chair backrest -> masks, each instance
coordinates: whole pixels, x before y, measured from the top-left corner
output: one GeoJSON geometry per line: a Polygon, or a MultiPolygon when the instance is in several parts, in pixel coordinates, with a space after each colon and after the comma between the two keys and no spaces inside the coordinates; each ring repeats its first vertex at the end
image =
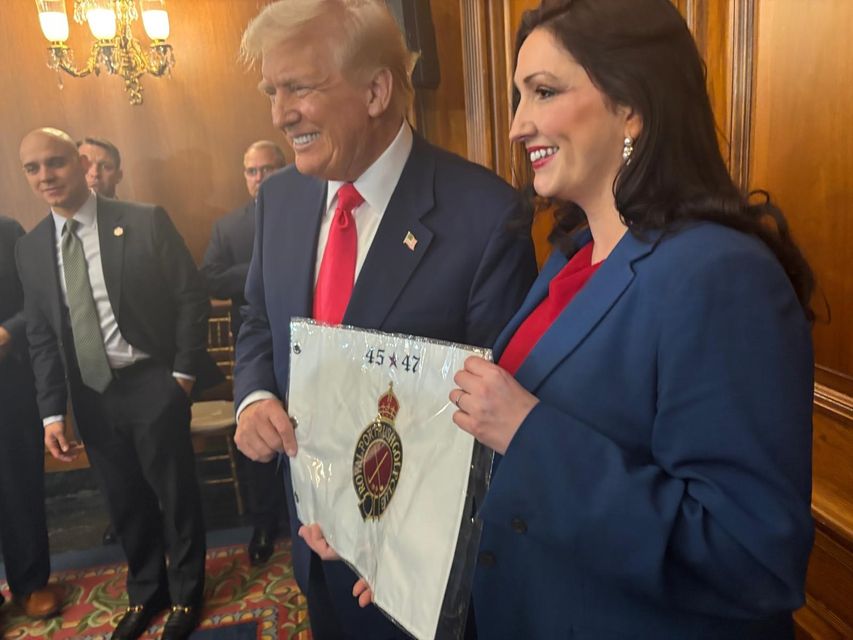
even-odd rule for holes
{"type": "Polygon", "coordinates": [[[230,311],[230,302],[215,300],[212,305],[211,315],[208,320],[208,351],[226,378],[225,382],[207,391],[203,395],[205,399],[233,399],[232,387],[234,362],[235,358],[233,334],[231,330],[230,311]]]}

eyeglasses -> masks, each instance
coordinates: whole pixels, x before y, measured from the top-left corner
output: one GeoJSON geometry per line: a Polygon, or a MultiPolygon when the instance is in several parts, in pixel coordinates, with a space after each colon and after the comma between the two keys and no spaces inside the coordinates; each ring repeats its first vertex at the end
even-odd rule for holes
{"type": "Polygon", "coordinates": [[[247,177],[255,177],[259,175],[263,176],[271,172],[276,170],[278,167],[274,165],[264,165],[259,167],[245,167],[244,172],[247,177]]]}

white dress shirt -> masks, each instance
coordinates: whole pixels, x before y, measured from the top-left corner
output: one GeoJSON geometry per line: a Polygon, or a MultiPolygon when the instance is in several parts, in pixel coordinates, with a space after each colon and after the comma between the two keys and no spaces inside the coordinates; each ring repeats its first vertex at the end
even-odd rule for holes
{"type": "MultiPolygon", "coordinates": [[[[72,217],[79,223],[76,233],[81,242],[88,270],[88,276],[98,316],[100,328],[109,364],[112,369],[120,369],[150,357],[147,353],[133,346],[122,336],[108,296],[103,270],[98,229],[97,202],[95,195],[90,192],[89,198],[72,217]]],[[[62,235],[67,219],[51,210],[55,228],[55,253],[63,302],[68,307],[67,290],[61,246],[62,235]]],[[[65,419],[62,415],[48,417],[43,419],[44,426],[65,419]]],[[[194,376],[182,373],[174,372],[175,377],[194,380],[194,376]]]]}
{"type": "MultiPolygon", "coordinates": [[[[357,233],[357,250],[355,274],[356,282],[373,240],[411,152],[413,141],[413,133],[408,123],[404,121],[396,137],[380,156],[353,184],[364,199],[363,203],[352,211],[356,225],[357,233]]],[[[337,192],[344,183],[339,181],[328,181],[326,205],[318,236],[314,280],[315,286],[319,272],[337,202],[337,192]]],[[[278,397],[268,390],[258,390],[248,394],[240,404],[236,413],[238,421],[241,413],[249,404],[264,399],[278,397]]]]}

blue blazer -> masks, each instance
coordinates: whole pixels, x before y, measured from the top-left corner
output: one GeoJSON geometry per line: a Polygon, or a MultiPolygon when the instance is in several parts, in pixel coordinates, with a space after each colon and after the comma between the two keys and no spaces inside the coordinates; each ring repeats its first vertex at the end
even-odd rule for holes
{"type": "MultiPolygon", "coordinates": [[[[802,605],[805,572],[813,535],[810,511],[812,378],[813,362],[809,325],[780,263],[758,239],[718,225],[703,223],[644,242],[628,233],[536,345],[516,373],[517,380],[541,400],[520,427],[496,469],[480,513],[485,525],[473,595],[480,638],[675,639],[774,639],[791,637],[791,611],[802,605]]],[[[518,312],[496,343],[498,351],[547,293],[549,281],[568,261],[559,252],[550,259],[518,312]]]]}
{"type": "MultiPolygon", "coordinates": [[[[520,201],[514,190],[488,170],[433,146],[415,134],[412,150],[358,277],[343,320],[343,324],[490,347],[522,301],[537,273],[531,240],[508,230],[508,223],[519,215],[520,201]],[[412,251],[402,241],[410,231],[418,241],[412,251]]],[[[289,366],[289,324],[292,317],[311,317],[317,240],[321,219],[326,206],[326,181],[299,174],[292,165],[266,178],[257,197],[255,245],[245,292],[244,322],[238,338],[235,374],[235,401],[238,405],[253,390],[269,390],[282,399],[286,397],[289,366]]],[[[288,472],[284,472],[293,534],[293,559],[296,578],[303,591],[307,590],[310,550],[295,534],[298,526],[288,472]]],[[[344,587],[350,601],[352,581],[344,587]]]]}

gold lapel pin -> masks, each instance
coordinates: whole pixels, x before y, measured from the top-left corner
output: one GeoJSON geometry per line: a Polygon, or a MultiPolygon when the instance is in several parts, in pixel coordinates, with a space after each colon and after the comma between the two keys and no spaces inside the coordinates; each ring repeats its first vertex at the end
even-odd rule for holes
{"type": "Polygon", "coordinates": [[[410,251],[414,251],[417,243],[418,242],[416,238],[411,231],[408,231],[403,241],[403,243],[410,251]]]}
{"type": "Polygon", "coordinates": [[[121,237],[124,233],[124,229],[120,226],[116,226],[113,230],[113,235],[117,237],[121,237]]]}

